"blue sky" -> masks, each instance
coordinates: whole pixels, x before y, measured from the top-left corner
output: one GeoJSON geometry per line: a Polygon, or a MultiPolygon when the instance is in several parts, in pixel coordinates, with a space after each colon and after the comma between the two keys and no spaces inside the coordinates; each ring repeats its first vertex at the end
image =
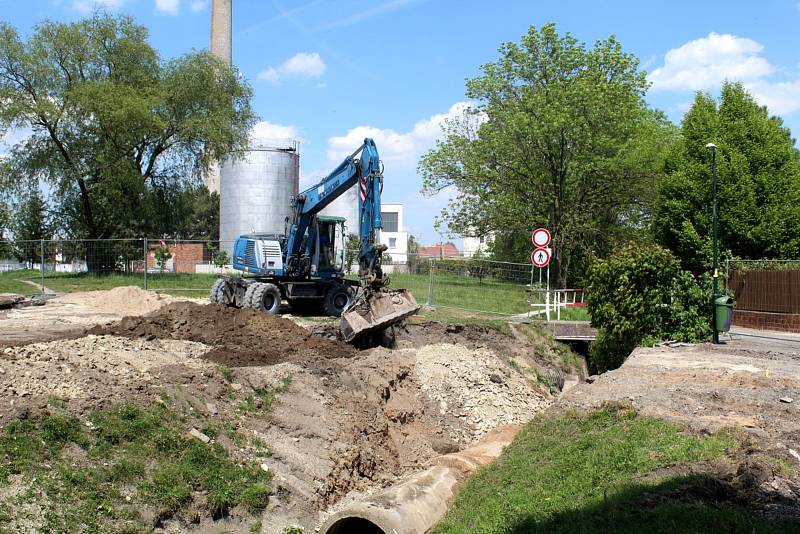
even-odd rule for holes
{"type": "MultiPolygon", "coordinates": [[[[366,134],[375,137],[386,166],[385,202],[398,202],[406,205],[406,228],[427,244],[443,239],[433,230],[433,218],[445,204],[445,198],[424,199],[419,193],[421,182],[415,171],[417,158],[435,143],[441,121],[464,102],[464,79],[479,74],[479,65],[496,59],[500,43],[518,40],[530,26],[552,22],[587,43],[615,34],[627,51],[638,55],[653,84],[647,100],[678,122],[698,89],[716,94],[723,79],[739,79],[774,113],[782,116],[796,138],[800,133],[800,47],[795,46],[800,22],[799,0],[668,2],[511,1],[495,2],[443,0],[234,0],[234,62],[255,89],[255,108],[262,120],[257,132],[267,136],[296,137],[301,140],[301,187],[310,185],[355,148],[366,134]]],[[[96,6],[131,15],[150,29],[152,43],[166,58],[209,45],[209,1],[199,0],[0,0],[0,17],[27,35],[41,19],[71,20],[84,16],[96,6]]]]}

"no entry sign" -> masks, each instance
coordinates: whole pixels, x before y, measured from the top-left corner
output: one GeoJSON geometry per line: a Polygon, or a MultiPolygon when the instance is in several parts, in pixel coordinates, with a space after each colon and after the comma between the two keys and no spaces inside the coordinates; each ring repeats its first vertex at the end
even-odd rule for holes
{"type": "Polygon", "coordinates": [[[551,255],[550,249],[542,247],[538,247],[531,254],[531,260],[534,266],[542,268],[548,265],[550,261],[551,255]]]}
{"type": "Polygon", "coordinates": [[[543,228],[536,229],[538,230],[533,231],[531,239],[534,246],[538,248],[542,248],[546,247],[550,244],[551,238],[551,234],[547,229],[543,228]]]}

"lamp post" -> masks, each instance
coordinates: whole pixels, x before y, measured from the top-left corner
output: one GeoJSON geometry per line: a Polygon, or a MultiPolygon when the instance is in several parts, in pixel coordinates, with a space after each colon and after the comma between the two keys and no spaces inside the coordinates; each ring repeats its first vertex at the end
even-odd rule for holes
{"type": "Polygon", "coordinates": [[[718,226],[717,203],[717,177],[716,154],[716,145],[712,143],[708,143],[705,147],[711,151],[712,161],[712,268],[713,272],[712,277],[712,319],[713,335],[712,340],[713,344],[719,344],[719,333],[717,329],[717,319],[716,300],[718,296],[718,226]]]}

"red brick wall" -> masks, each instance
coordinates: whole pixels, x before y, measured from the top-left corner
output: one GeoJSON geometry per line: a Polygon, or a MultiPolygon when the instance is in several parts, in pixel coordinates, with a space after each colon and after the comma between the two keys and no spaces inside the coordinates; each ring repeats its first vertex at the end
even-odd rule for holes
{"type": "MultiPolygon", "coordinates": [[[[166,244],[172,255],[173,272],[184,273],[196,273],[196,265],[200,264],[209,263],[211,259],[211,253],[204,243],[191,243],[170,244],[166,244]]],[[[157,248],[157,244],[152,246],[147,258],[148,269],[152,269],[157,268],[157,266],[152,248],[157,248]]]]}
{"type": "Polygon", "coordinates": [[[778,313],[734,309],[733,320],[734,325],[742,327],[764,330],[770,330],[786,332],[800,333],[800,314],[778,313]]]}

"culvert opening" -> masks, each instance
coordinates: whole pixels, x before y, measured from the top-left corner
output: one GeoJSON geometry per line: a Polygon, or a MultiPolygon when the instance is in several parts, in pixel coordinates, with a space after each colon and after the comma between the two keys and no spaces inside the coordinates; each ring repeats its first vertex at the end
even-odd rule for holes
{"type": "Polygon", "coordinates": [[[337,521],[328,528],[326,534],[386,534],[383,529],[367,519],[356,517],[347,517],[337,521]]]}

